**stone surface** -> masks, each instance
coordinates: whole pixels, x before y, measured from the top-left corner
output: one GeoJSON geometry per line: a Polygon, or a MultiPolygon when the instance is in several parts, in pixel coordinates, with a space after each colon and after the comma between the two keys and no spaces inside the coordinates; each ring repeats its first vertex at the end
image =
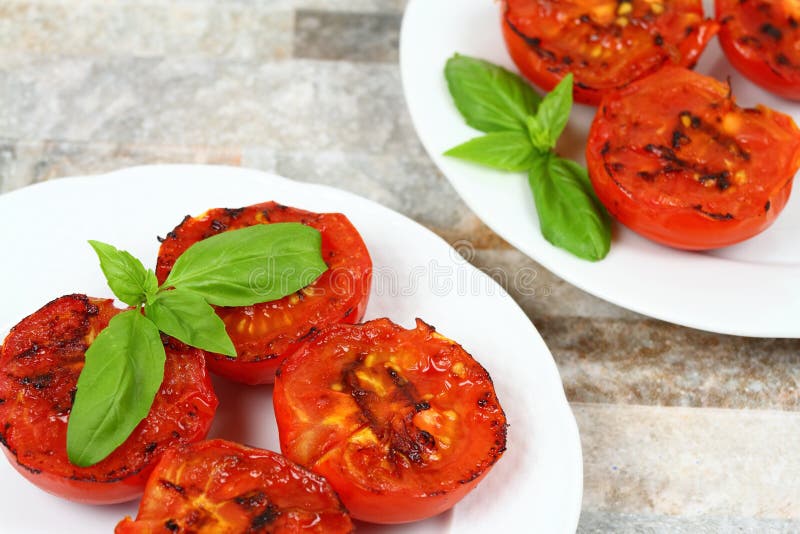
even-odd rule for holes
{"type": "Polygon", "coordinates": [[[15,54],[103,57],[113,56],[162,57],[209,56],[236,59],[285,59],[291,56],[294,16],[289,4],[253,6],[244,3],[178,2],[23,2],[13,0],[0,3],[0,55],[15,54]]]}
{"type": "Polygon", "coordinates": [[[400,16],[383,14],[343,13],[333,13],[329,11],[309,10],[297,11],[295,30],[294,55],[299,58],[358,61],[396,62],[398,57],[399,27],[400,16]]]}
{"type": "Polygon", "coordinates": [[[286,150],[363,152],[418,157],[424,152],[416,137],[404,104],[398,69],[393,65],[315,61],[299,61],[255,64],[222,60],[131,58],[118,59],[41,59],[0,68],[0,91],[6,104],[0,111],[0,135],[10,138],[148,144],[232,146],[255,146],[286,150]]]}
{"type": "Polygon", "coordinates": [[[706,516],[684,517],[637,514],[625,514],[609,512],[582,512],[578,530],[578,534],[602,534],[612,532],[616,534],[654,534],[658,533],[687,534],[794,534],[800,529],[800,522],[793,520],[706,516]]]}
{"type": "Polygon", "coordinates": [[[800,412],[630,406],[572,403],[581,434],[584,462],[584,510],[667,515],[770,518],[800,520],[800,507],[797,500],[800,492],[800,412]]]}

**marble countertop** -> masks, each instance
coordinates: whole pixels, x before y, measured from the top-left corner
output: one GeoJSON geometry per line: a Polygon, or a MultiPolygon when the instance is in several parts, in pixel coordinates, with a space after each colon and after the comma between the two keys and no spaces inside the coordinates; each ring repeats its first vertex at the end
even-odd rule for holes
{"type": "Polygon", "coordinates": [[[0,6],[0,193],[60,176],[100,173],[135,164],[175,162],[239,165],[270,171],[299,180],[333,185],[377,201],[420,222],[450,242],[469,239],[477,248],[471,260],[477,267],[515,271],[524,267],[537,272],[535,296],[511,293],[543,335],[556,360],[582,436],[585,484],[579,532],[800,532],[800,340],[748,339],[706,333],[652,320],[601,301],[564,282],[508,245],[475,217],[424,153],[410,122],[402,92],[397,60],[399,27],[405,0],[8,0],[0,6]]]}

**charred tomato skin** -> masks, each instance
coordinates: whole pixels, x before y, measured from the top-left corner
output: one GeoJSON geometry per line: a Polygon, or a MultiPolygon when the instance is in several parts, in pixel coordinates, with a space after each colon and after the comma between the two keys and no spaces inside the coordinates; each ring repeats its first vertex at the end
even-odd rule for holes
{"type": "Polygon", "coordinates": [[[726,83],[678,67],[666,67],[661,71],[604,98],[590,129],[586,155],[590,177],[597,195],[613,216],[634,231],[659,243],[686,250],[706,250],[734,244],[760,233],[772,224],[787,202],[795,174],[800,166],[800,132],[790,117],[762,106],[748,110],[737,105],[726,83]]]}
{"type": "Polygon", "coordinates": [[[447,510],[475,488],[502,455],[506,446],[506,420],[489,375],[461,346],[435,332],[434,328],[417,319],[416,329],[407,330],[384,318],[357,325],[337,325],[320,332],[283,363],[276,380],[273,397],[282,453],[328,479],[354,518],[377,523],[403,523],[427,518],[447,510]]]}
{"type": "Polygon", "coordinates": [[[162,453],[170,447],[203,439],[209,430],[218,403],[201,352],[165,337],[166,362],[164,383],[155,398],[151,412],[134,430],[129,438],[107,458],[91,467],[78,467],[69,462],[66,452],[66,432],[78,376],[83,367],[85,353],[91,342],[113,316],[122,311],[114,307],[112,300],[91,298],[81,295],[68,295],[54,300],[13,327],[0,348],[0,441],[11,464],[19,473],[40,488],[60,497],[89,504],[110,504],[132,500],[141,494],[148,476],[162,453]]]}
{"type": "Polygon", "coordinates": [[[315,213],[282,205],[274,202],[266,202],[238,209],[216,208],[196,217],[187,216],[162,242],[158,256],[156,272],[159,283],[163,283],[178,257],[194,243],[222,232],[259,224],[298,222],[319,230],[322,237],[322,256],[329,268],[316,281],[302,290],[278,300],[244,307],[216,307],[217,313],[222,319],[237,351],[237,358],[206,352],[208,366],[213,372],[237,382],[252,385],[273,383],[278,365],[310,335],[329,324],[359,322],[363,316],[367,305],[371,282],[372,266],[368,251],[359,233],[344,215],[336,213],[315,213]]]}
{"type": "Polygon", "coordinates": [[[542,89],[550,91],[571,71],[574,76],[573,96],[576,102],[597,106],[604,94],[650,74],[668,63],[692,68],[707,44],[719,29],[715,21],[703,19],[702,0],[664,0],[659,2],[603,0],[503,0],[502,5],[502,32],[509,54],[523,75],[542,89]]]}
{"type": "Polygon", "coordinates": [[[721,25],[719,36],[720,44],[727,58],[736,69],[750,80],[775,94],[789,99],[800,100],[800,50],[793,45],[800,40],[800,6],[790,0],[715,0],[716,16],[721,25]]]}
{"type": "Polygon", "coordinates": [[[115,534],[170,534],[176,532],[209,533],[268,532],[272,534],[293,534],[299,532],[314,534],[345,534],[353,531],[353,526],[345,508],[326,480],[278,454],[219,439],[215,439],[172,449],[164,454],[149,478],[136,520],[125,518],[116,527],[115,534]]]}

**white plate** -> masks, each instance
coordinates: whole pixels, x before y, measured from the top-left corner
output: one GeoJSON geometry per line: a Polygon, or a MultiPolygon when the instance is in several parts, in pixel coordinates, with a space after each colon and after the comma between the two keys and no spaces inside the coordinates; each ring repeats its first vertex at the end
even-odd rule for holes
{"type": "MultiPolygon", "coordinates": [[[[525,177],[521,174],[501,173],[441,156],[446,149],[478,135],[466,125],[453,104],[442,73],[446,60],[456,52],[486,59],[516,71],[501,37],[500,3],[490,0],[459,0],[457,8],[451,0],[410,0],[403,22],[400,47],[401,71],[406,98],[415,127],[428,153],[474,212],[499,235],[552,272],[585,291],[629,309],[670,322],[721,333],[767,337],[800,337],[800,249],[797,239],[800,232],[800,194],[795,194],[775,224],[766,232],[745,243],[709,253],[690,253],[656,245],[617,224],[610,254],[600,263],[582,261],[546,242],[539,232],[538,219],[525,177]]],[[[704,53],[696,70],[724,80],[729,75],[739,102],[746,105],[761,103],[786,112],[800,122],[800,104],[780,99],[760,89],[736,73],[723,56],[715,38],[704,53]]],[[[594,114],[594,108],[576,105],[564,138],[558,148],[564,154],[582,161],[588,127],[594,114]]]]}
{"type": "MultiPolygon", "coordinates": [[[[461,259],[444,241],[411,220],[371,201],[330,187],[295,182],[272,175],[236,168],[192,166],[134,167],[107,175],[50,181],[0,196],[0,223],[4,261],[0,263],[0,333],[52,299],[72,291],[112,298],[87,239],[98,239],[130,251],[148,266],[155,266],[158,244],[155,237],[167,233],[187,214],[198,214],[212,207],[236,207],[272,200],[314,211],[346,213],[361,233],[373,258],[375,276],[366,318],[388,317],[410,328],[418,315],[460,343],[490,371],[510,425],[508,451],[478,488],[453,510],[430,520],[403,527],[360,526],[359,532],[422,532],[485,533],[507,525],[500,531],[567,532],[576,529],[582,494],[582,465],[579,435],[554,362],[539,334],[518,306],[493,280],[461,259]]],[[[136,503],[106,507],[79,505],[48,495],[27,482],[5,461],[0,459],[0,530],[5,533],[56,532],[109,533],[120,518],[136,512],[136,503]]],[[[221,403],[211,435],[279,451],[270,387],[241,387],[216,378],[221,403]]]]}

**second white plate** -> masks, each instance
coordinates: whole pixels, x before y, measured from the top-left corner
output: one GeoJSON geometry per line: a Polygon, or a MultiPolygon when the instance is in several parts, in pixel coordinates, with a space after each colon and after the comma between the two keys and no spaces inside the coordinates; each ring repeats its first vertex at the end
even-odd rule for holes
{"type": "MultiPolygon", "coordinates": [[[[557,275],[581,289],[623,307],[662,320],[719,333],[763,337],[800,337],[800,246],[796,245],[800,229],[800,193],[796,192],[775,224],[766,232],[742,244],[709,253],[691,253],[658,246],[617,224],[610,254],[602,262],[588,263],[550,245],[540,234],[538,219],[525,175],[497,172],[441,156],[444,151],[477,135],[464,121],[453,104],[443,76],[444,62],[456,52],[485,59],[516,71],[501,37],[500,4],[491,0],[460,0],[456,9],[451,0],[410,0],[403,22],[400,49],[401,71],[406,98],[415,127],[428,153],[472,210],[504,239],[557,275]]],[[[705,51],[696,70],[723,80],[730,76],[738,101],[745,106],[761,103],[790,114],[800,123],[800,105],[774,97],[740,76],[726,61],[715,39],[705,51]]],[[[587,133],[595,108],[576,105],[560,149],[566,155],[582,161],[587,133]]]]}

